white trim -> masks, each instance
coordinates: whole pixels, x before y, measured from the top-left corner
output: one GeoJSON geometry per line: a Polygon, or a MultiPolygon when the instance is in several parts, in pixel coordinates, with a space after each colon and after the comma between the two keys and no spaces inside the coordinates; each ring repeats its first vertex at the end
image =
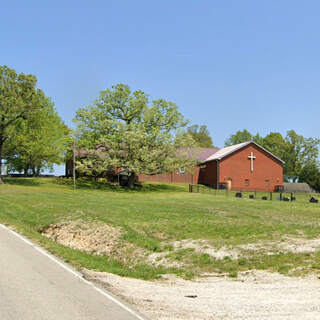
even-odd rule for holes
{"type": "Polygon", "coordinates": [[[53,256],[24,237],[12,230],[5,226],[1,224],[0,225],[3,229],[4,229],[8,231],[18,238],[26,243],[45,256],[56,263],[57,264],[64,269],[68,271],[72,274],[77,278],[82,281],[86,284],[90,286],[98,292],[104,296],[118,305],[125,310],[130,313],[138,319],[141,320],[145,320],[147,319],[143,318],[124,304],[118,300],[114,297],[94,285],[94,284],[87,280],[83,278],[83,276],[65,264],[63,263],[53,256]]]}

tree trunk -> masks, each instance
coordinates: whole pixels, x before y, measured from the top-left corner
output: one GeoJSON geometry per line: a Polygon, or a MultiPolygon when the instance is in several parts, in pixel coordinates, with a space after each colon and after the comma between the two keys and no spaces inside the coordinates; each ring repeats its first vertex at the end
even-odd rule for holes
{"type": "Polygon", "coordinates": [[[3,184],[2,175],[2,154],[3,144],[3,140],[1,140],[0,143],[0,184],[3,184]]]}
{"type": "Polygon", "coordinates": [[[134,183],[135,173],[133,172],[132,171],[128,177],[128,187],[131,189],[135,188],[134,187],[134,183]]]}
{"type": "Polygon", "coordinates": [[[27,176],[28,174],[28,169],[30,169],[26,166],[24,169],[24,176],[27,176]]]}
{"type": "Polygon", "coordinates": [[[32,175],[33,177],[36,176],[36,170],[35,166],[32,166],[32,175]]]}
{"type": "Polygon", "coordinates": [[[3,184],[2,177],[2,159],[0,156],[0,184],[3,184]]]}

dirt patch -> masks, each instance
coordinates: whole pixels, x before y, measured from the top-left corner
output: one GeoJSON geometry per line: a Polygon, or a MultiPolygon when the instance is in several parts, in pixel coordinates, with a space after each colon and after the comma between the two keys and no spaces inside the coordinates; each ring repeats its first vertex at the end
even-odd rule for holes
{"type": "Polygon", "coordinates": [[[306,239],[292,238],[288,238],[287,240],[278,244],[279,249],[281,249],[284,251],[295,253],[314,253],[319,251],[320,249],[320,239],[306,239]]]}
{"type": "Polygon", "coordinates": [[[251,244],[241,245],[236,248],[247,251],[262,251],[268,254],[272,254],[280,252],[283,253],[293,253],[297,254],[306,253],[317,253],[320,249],[320,239],[308,239],[287,237],[279,241],[260,242],[251,244]]]}
{"type": "Polygon", "coordinates": [[[296,278],[286,277],[278,274],[261,271],[252,271],[239,274],[238,280],[225,277],[218,277],[214,275],[210,277],[200,278],[193,281],[185,280],[172,276],[165,276],[162,280],[152,281],[146,281],[128,278],[123,278],[113,274],[82,270],[86,278],[97,282],[134,305],[142,313],[151,319],[160,320],[212,320],[222,319],[231,320],[255,319],[296,320],[305,319],[309,320],[320,319],[319,288],[320,281],[315,275],[304,278],[296,278]]]}
{"type": "Polygon", "coordinates": [[[262,241],[255,243],[251,243],[243,245],[231,246],[225,246],[220,248],[216,248],[207,241],[203,240],[196,240],[188,239],[169,243],[173,246],[174,250],[193,248],[197,253],[206,253],[216,259],[223,259],[227,257],[233,260],[243,257],[253,252],[261,252],[270,255],[278,253],[295,253],[299,254],[304,253],[314,253],[320,251],[320,239],[308,239],[287,237],[281,241],[262,241]]]}
{"type": "Polygon", "coordinates": [[[147,256],[146,259],[147,263],[157,267],[160,266],[162,266],[168,268],[180,268],[184,266],[185,265],[181,262],[173,260],[171,260],[166,257],[168,254],[168,252],[156,252],[147,256]]]}
{"type": "Polygon", "coordinates": [[[121,232],[119,228],[116,228],[106,224],[100,223],[85,223],[82,221],[76,221],[74,222],[68,222],[52,225],[45,229],[42,233],[45,236],[63,245],[95,255],[110,255],[116,249],[121,232]]]}
{"type": "Polygon", "coordinates": [[[182,249],[193,249],[198,253],[206,253],[216,259],[223,259],[227,257],[231,258],[232,259],[237,259],[239,255],[239,251],[235,250],[234,249],[230,247],[226,247],[226,246],[218,249],[212,246],[208,241],[202,240],[195,240],[185,239],[187,240],[176,241],[171,243],[173,247],[175,250],[182,249]]]}

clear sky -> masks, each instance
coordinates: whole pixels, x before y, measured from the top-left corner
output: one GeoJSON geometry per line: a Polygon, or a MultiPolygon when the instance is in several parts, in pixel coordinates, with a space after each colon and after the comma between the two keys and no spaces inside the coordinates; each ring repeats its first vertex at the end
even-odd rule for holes
{"type": "Polygon", "coordinates": [[[292,128],[304,136],[319,137],[320,101],[320,0],[206,0],[169,0],[153,1],[147,0],[93,1],[45,1],[6,1],[0,0],[0,63],[22,72],[36,75],[39,87],[53,100],[60,115],[69,126],[73,127],[72,119],[77,109],[85,106],[98,97],[99,92],[119,82],[128,84],[132,89],[141,89],[154,98],[165,98],[178,104],[181,113],[194,124],[207,124],[215,145],[222,147],[226,138],[232,133],[245,128],[254,134],[258,132],[263,135],[275,130],[284,134],[292,128]]]}

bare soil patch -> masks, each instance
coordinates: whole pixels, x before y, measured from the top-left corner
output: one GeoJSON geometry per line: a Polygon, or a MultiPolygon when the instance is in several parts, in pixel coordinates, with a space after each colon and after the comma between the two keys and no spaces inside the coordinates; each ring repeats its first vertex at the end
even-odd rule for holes
{"type": "Polygon", "coordinates": [[[317,253],[320,249],[320,239],[310,239],[286,237],[278,241],[262,241],[255,243],[251,243],[243,245],[229,246],[224,246],[220,248],[213,247],[207,240],[197,240],[187,239],[170,243],[175,250],[182,249],[194,249],[198,253],[206,253],[216,259],[223,259],[227,257],[234,260],[251,253],[258,252],[262,252],[269,255],[281,252],[282,253],[317,253]]]}
{"type": "Polygon", "coordinates": [[[156,281],[146,281],[128,278],[123,278],[113,274],[82,270],[85,277],[106,287],[132,304],[142,313],[151,319],[160,320],[211,320],[224,319],[228,320],[251,319],[299,320],[304,319],[311,320],[320,319],[320,306],[319,302],[320,292],[320,281],[315,275],[304,278],[296,278],[286,277],[278,274],[261,271],[252,271],[240,274],[237,280],[224,277],[218,277],[214,275],[210,277],[200,278],[192,281],[170,276],[166,276],[156,281]]]}
{"type": "Polygon", "coordinates": [[[118,240],[121,234],[120,229],[103,223],[85,223],[82,221],[75,221],[71,222],[67,222],[51,225],[42,232],[43,235],[59,243],[74,249],[80,250],[95,255],[110,255],[115,249],[118,243],[118,240]]]}
{"type": "Polygon", "coordinates": [[[220,248],[216,248],[213,246],[207,241],[198,239],[199,240],[195,240],[185,239],[187,240],[176,241],[172,243],[173,247],[175,250],[182,249],[193,249],[198,253],[206,253],[216,259],[223,259],[227,257],[231,258],[232,259],[237,259],[239,255],[239,251],[234,249],[230,247],[225,246],[220,248]]]}

